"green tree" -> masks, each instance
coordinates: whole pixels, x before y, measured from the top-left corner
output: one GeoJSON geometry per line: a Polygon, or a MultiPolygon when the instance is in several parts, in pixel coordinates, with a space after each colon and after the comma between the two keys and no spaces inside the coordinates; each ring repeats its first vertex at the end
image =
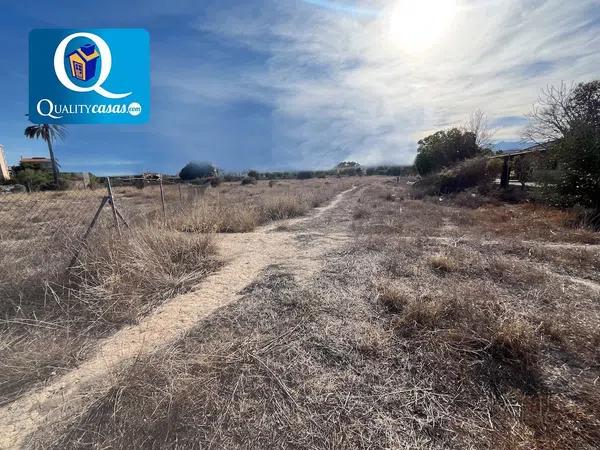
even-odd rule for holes
{"type": "Polygon", "coordinates": [[[312,171],[300,171],[296,174],[296,178],[300,180],[302,180],[314,178],[314,172],[312,171]]]}
{"type": "Polygon", "coordinates": [[[457,128],[447,130],[443,130],[426,137],[418,142],[417,156],[415,160],[415,166],[420,175],[426,175],[438,171],[443,168],[451,166],[461,161],[480,155],[488,153],[490,151],[480,147],[477,143],[477,137],[475,133],[468,131],[464,131],[457,128]]]}
{"type": "Polygon", "coordinates": [[[28,192],[36,191],[47,185],[51,183],[52,178],[49,172],[41,170],[36,170],[29,168],[25,168],[18,171],[15,175],[15,180],[20,184],[26,186],[28,192]]]}
{"type": "Polygon", "coordinates": [[[359,175],[357,176],[363,175],[363,170],[361,166],[358,162],[352,161],[343,161],[338,164],[335,168],[337,175],[342,176],[352,176],[359,175]]]}
{"type": "Polygon", "coordinates": [[[53,149],[54,142],[58,139],[64,139],[66,135],[66,130],[64,126],[55,124],[37,124],[26,127],[24,134],[27,138],[34,139],[43,139],[47,144],[52,165],[53,181],[55,186],[59,186],[58,168],[53,149]]]}
{"type": "Polygon", "coordinates": [[[218,175],[218,169],[210,163],[206,162],[190,162],[180,171],[179,176],[182,180],[189,181],[200,178],[206,178],[213,177],[218,175]]]}
{"type": "Polygon", "coordinates": [[[554,198],[564,205],[578,204],[584,207],[600,210],[600,79],[586,83],[581,83],[573,87],[568,87],[564,84],[543,90],[530,116],[530,122],[525,133],[525,137],[548,147],[551,158],[555,158],[557,162],[557,181],[546,185],[546,191],[555,194],[554,198]]]}

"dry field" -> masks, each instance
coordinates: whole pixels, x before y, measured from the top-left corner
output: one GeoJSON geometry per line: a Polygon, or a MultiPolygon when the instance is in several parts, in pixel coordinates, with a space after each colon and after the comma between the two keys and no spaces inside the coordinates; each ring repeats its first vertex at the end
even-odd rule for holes
{"type": "MultiPolygon", "coordinates": [[[[62,398],[49,389],[43,395],[32,392],[0,411],[0,419],[14,424],[0,429],[26,448],[380,448],[595,449],[600,441],[600,235],[566,226],[573,219],[565,212],[527,204],[480,203],[468,196],[446,199],[419,198],[405,182],[376,177],[315,183],[324,200],[344,190],[333,203],[315,213],[242,235],[233,234],[219,238],[222,266],[187,294],[167,301],[177,317],[178,305],[212,305],[210,312],[182,322],[182,334],[166,332],[158,348],[146,349],[98,374],[62,398]],[[21,428],[14,417],[30,421],[21,428]]],[[[267,206],[262,199],[250,214],[233,214],[229,221],[216,220],[204,210],[222,211],[209,203],[167,225],[170,234],[199,240],[208,231],[249,231],[268,220],[293,218],[287,201],[279,199],[267,206]]],[[[263,200],[271,188],[254,185],[246,196],[263,189],[263,200]]],[[[222,197],[243,188],[224,186],[222,197]]],[[[151,327],[154,311],[139,325],[151,327]]],[[[142,278],[136,284],[145,286],[151,278],[142,278]]],[[[128,264],[142,259],[133,253],[128,264]]],[[[319,202],[304,201],[305,209],[319,202]]],[[[199,263],[192,259],[188,271],[199,263]]]]}
{"type": "Polygon", "coordinates": [[[267,182],[249,186],[227,183],[215,188],[166,186],[167,223],[163,221],[158,185],[141,190],[131,187],[115,187],[115,202],[132,227],[120,237],[114,228],[110,208],[105,208],[93,233],[85,244],[80,241],[106,190],[53,192],[0,196],[0,299],[0,405],[11,403],[37,383],[64,373],[93,354],[97,340],[110,335],[125,325],[134,323],[166,300],[188,291],[223,264],[213,234],[220,232],[247,232],[269,221],[300,216],[334,196],[345,185],[324,180],[280,182],[270,187],[267,182]],[[79,255],[74,265],[67,267],[75,254],[79,255]]]}

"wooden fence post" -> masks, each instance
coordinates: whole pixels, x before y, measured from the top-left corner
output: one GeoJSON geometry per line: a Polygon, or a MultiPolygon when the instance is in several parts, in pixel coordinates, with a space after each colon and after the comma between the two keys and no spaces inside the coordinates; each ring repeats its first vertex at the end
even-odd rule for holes
{"type": "Polygon", "coordinates": [[[160,191],[161,197],[162,210],[163,218],[163,222],[166,223],[166,214],[165,201],[163,185],[163,180],[162,173],[159,178],[160,191]]]}
{"type": "MultiPolygon", "coordinates": [[[[108,195],[103,197],[99,206],[91,222],[81,240],[82,246],[86,243],[88,237],[96,224],[102,210],[108,202],[111,206],[113,218],[120,237],[121,235],[121,231],[119,223],[119,217],[126,227],[129,228],[129,225],[116,206],[114,202],[114,198],[109,177],[107,177],[107,187],[108,195]]],[[[68,267],[73,267],[80,253],[80,249],[78,249],[74,255],[68,267]]]]}
{"type": "Polygon", "coordinates": [[[121,236],[121,231],[119,222],[117,212],[115,205],[113,193],[112,188],[109,177],[107,177],[107,186],[109,202],[110,203],[113,216],[115,224],[116,225],[119,236],[121,236]]]}

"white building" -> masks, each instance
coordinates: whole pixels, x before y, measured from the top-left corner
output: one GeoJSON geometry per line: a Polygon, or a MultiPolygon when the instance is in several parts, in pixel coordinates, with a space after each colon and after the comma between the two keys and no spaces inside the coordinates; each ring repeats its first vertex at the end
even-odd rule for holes
{"type": "Polygon", "coordinates": [[[4,148],[1,144],[0,147],[0,181],[3,180],[10,180],[10,174],[9,167],[6,161],[4,152],[4,148]]]}

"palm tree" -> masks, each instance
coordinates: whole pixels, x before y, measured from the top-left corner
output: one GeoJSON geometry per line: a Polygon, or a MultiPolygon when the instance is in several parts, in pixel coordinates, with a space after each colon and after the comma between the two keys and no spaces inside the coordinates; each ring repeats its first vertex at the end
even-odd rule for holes
{"type": "Polygon", "coordinates": [[[53,151],[53,143],[58,139],[63,139],[66,135],[66,130],[64,126],[55,124],[37,124],[26,127],[24,134],[27,137],[31,139],[40,138],[47,143],[50,157],[52,163],[53,179],[56,186],[59,184],[57,163],[53,151]]]}

